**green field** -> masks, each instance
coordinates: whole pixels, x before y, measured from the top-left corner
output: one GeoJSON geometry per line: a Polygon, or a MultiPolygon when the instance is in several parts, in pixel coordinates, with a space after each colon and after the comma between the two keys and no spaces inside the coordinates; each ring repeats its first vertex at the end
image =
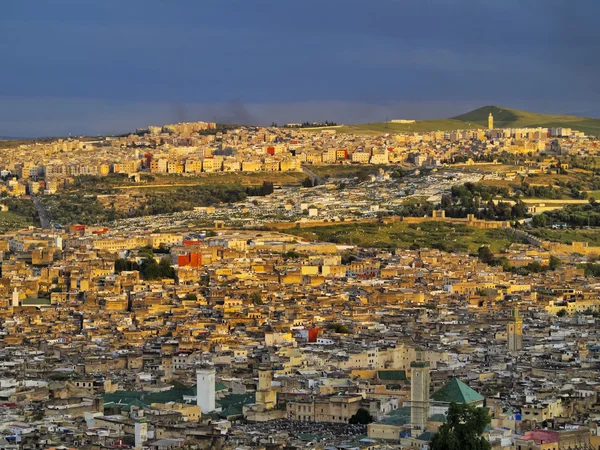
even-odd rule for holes
{"type": "MultiPolygon", "coordinates": [[[[420,120],[410,124],[403,124],[387,122],[378,122],[374,123],[350,125],[334,128],[338,134],[343,133],[373,135],[386,133],[442,131],[461,129],[487,129],[488,114],[494,115],[494,128],[545,127],[568,127],[595,136],[600,136],[600,119],[576,116],[535,113],[496,106],[485,106],[470,112],[447,119],[420,120]]],[[[313,129],[318,132],[323,129],[313,129]]]]}
{"type": "Polygon", "coordinates": [[[590,246],[600,246],[600,229],[596,228],[586,229],[555,230],[547,228],[537,228],[529,231],[533,235],[545,240],[569,244],[573,242],[588,242],[590,246]]]}
{"type": "Polygon", "coordinates": [[[585,133],[591,135],[600,135],[600,119],[576,116],[549,114],[542,114],[512,109],[495,106],[486,106],[464,114],[451,118],[463,122],[472,122],[487,127],[488,114],[492,113],[494,120],[494,128],[543,127],[568,127],[585,133]]]}
{"type": "Polygon", "coordinates": [[[473,228],[460,224],[433,221],[417,224],[409,224],[402,222],[397,222],[387,225],[375,223],[345,224],[330,226],[288,229],[286,232],[312,240],[331,242],[341,244],[356,245],[362,247],[387,248],[437,248],[447,251],[467,251],[474,254],[481,245],[489,245],[493,252],[498,252],[515,242],[522,243],[521,239],[511,233],[501,229],[487,230],[473,228]]]}
{"type": "MultiPolygon", "coordinates": [[[[470,125],[467,123],[452,119],[435,119],[431,120],[421,120],[410,124],[406,124],[386,122],[379,122],[363,124],[347,125],[335,128],[337,134],[349,134],[376,135],[388,133],[416,132],[439,131],[446,131],[458,129],[480,129],[484,127],[474,123],[470,125]]],[[[310,129],[314,131],[319,131],[323,129],[310,129]]]]}
{"type": "Polygon", "coordinates": [[[0,212],[0,233],[2,233],[27,227],[34,224],[28,217],[26,217],[11,212],[0,212]]]}
{"type": "Polygon", "coordinates": [[[333,178],[356,177],[362,174],[370,175],[378,173],[379,169],[382,168],[387,171],[395,168],[391,165],[376,165],[354,164],[331,164],[329,165],[317,165],[307,166],[310,170],[318,175],[318,176],[326,178],[333,178]]]}

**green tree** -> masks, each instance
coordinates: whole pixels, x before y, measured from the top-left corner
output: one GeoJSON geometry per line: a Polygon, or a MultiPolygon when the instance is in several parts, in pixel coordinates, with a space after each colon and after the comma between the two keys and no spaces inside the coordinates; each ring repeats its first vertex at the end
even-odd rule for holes
{"type": "Polygon", "coordinates": [[[343,334],[347,334],[350,332],[347,326],[337,323],[332,323],[327,326],[327,328],[336,332],[336,333],[343,334]]]}
{"type": "Polygon", "coordinates": [[[494,256],[490,249],[486,246],[483,246],[478,249],[478,256],[481,262],[485,263],[486,264],[491,264],[494,260],[494,256]]]}
{"type": "Polygon", "coordinates": [[[253,292],[250,296],[250,298],[253,304],[256,305],[262,305],[263,303],[261,294],[258,292],[253,292]]]}
{"type": "Polygon", "coordinates": [[[554,270],[561,266],[562,263],[560,259],[557,257],[553,255],[551,255],[549,261],[549,266],[550,270],[554,270]]]}
{"type": "Polygon", "coordinates": [[[467,404],[461,404],[451,403],[448,411],[446,423],[440,426],[439,430],[433,437],[430,448],[432,450],[491,450],[490,442],[482,436],[486,426],[491,420],[487,409],[474,407],[467,404]]]}
{"type": "Polygon", "coordinates": [[[558,311],[556,315],[558,316],[556,317],[561,317],[561,318],[565,316],[566,316],[567,312],[567,310],[563,308],[558,311]]]}
{"type": "Polygon", "coordinates": [[[359,408],[356,413],[352,416],[350,417],[349,422],[351,424],[368,424],[373,422],[373,418],[370,413],[366,409],[362,408],[359,408]]]}

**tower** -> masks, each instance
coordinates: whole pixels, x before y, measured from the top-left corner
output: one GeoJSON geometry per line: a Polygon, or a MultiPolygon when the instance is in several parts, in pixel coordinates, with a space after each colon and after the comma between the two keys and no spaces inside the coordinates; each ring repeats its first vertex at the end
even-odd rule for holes
{"type": "Polygon", "coordinates": [[[19,293],[16,287],[15,287],[13,292],[12,295],[12,307],[14,308],[19,307],[19,293]]]}
{"type": "Polygon", "coordinates": [[[197,390],[197,405],[201,407],[202,414],[208,413],[215,410],[215,375],[216,373],[214,367],[208,366],[204,366],[196,368],[197,390]]]}
{"type": "Polygon", "coordinates": [[[491,112],[490,111],[488,118],[488,129],[493,129],[493,116],[491,112]]]}
{"type": "Polygon", "coordinates": [[[142,449],[143,445],[148,439],[148,424],[145,418],[140,420],[136,420],[134,424],[135,442],[135,449],[142,449]]]}
{"type": "MultiPolygon", "coordinates": [[[[411,369],[411,437],[415,438],[425,431],[426,426],[429,415],[429,389],[430,383],[429,362],[417,360],[410,363],[411,369]]],[[[417,359],[420,359],[418,355],[417,359]]]]}
{"type": "Polygon", "coordinates": [[[522,348],[522,319],[520,315],[518,310],[514,308],[511,313],[511,318],[507,326],[507,332],[508,348],[509,352],[519,352],[522,348]]]}
{"type": "Polygon", "coordinates": [[[577,347],[577,352],[580,362],[581,363],[582,363],[586,362],[589,355],[589,351],[587,347],[586,343],[581,340],[577,340],[576,349],[577,347]]]}
{"type": "Polygon", "coordinates": [[[258,387],[255,396],[255,401],[257,405],[262,405],[267,410],[273,409],[276,405],[277,396],[276,392],[272,388],[272,374],[271,367],[267,365],[260,365],[258,373],[258,387]]]}

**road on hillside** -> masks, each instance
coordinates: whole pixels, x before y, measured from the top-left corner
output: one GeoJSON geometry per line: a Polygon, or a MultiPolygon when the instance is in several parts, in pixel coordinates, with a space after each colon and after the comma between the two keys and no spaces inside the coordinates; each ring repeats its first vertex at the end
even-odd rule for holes
{"type": "Polygon", "coordinates": [[[51,228],[51,222],[45,209],[38,198],[34,195],[32,195],[32,198],[37,209],[40,220],[40,222],[42,229],[47,229],[51,228]]]}
{"type": "Polygon", "coordinates": [[[302,171],[310,178],[315,186],[323,184],[324,182],[323,178],[319,176],[307,167],[303,165],[302,167],[302,171]]]}

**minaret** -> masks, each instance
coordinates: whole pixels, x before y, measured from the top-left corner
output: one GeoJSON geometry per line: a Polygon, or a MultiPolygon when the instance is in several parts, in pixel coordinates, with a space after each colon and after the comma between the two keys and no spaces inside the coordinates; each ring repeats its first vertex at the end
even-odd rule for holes
{"type": "Polygon", "coordinates": [[[201,407],[201,413],[206,414],[215,410],[215,377],[216,373],[214,367],[210,366],[203,366],[196,369],[197,387],[197,405],[201,407]]]}
{"type": "Polygon", "coordinates": [[[576,344],[577,349],[577,353],[580,361],[580,363],[586,362],[589,355],[589,351],[587,347],[586,343],[581,340],[577,340],[577,346],[576,344]]]}
{"type": "Polygon", "coordinates": [[[511,318],[507,326],[507,332],[508,348],[509,352],[519,352],[522,348],[522,328],[523,330],[522,319],[518,311],[515,307],[511,313],[511,318]]]}
{"type": "Polygon", "coordinates": [[[429,389],[430,383],[429,362],[421,361],[419,355],[416,361],[411,362],[410,366],[411,368],[411,437],[416,438],[425,431],[426,426],[429,415],[429,389]]]}
{"type": "Polygon", "coordinates": [[[488,129],[492,130],[493,128],[493,116],[491,112],[490,111],[488,118],[488,129]]]}
{"type": "Polygon", "coordinates": [[[134,424],[135,445],[135,449],[142,449],[144,444],[148,439],[148,424],[146,419],[137,419],[134,424]]]}
{"type": "Polygon", "coordinates": [[[256,404],[261,405],[267,410],[275,408],[277,400],[277,393],[272,388],[272,368],[268,365],[260,365],[258,372],[258,387],[255,396],[255,400],[256,404]]]}
{"type": "Polygon", "coordinates": [[[12,307],[14,308],[19,307],[19,293],[16,287],[15,287],[13,292],[12,295],[12,307]]]}

